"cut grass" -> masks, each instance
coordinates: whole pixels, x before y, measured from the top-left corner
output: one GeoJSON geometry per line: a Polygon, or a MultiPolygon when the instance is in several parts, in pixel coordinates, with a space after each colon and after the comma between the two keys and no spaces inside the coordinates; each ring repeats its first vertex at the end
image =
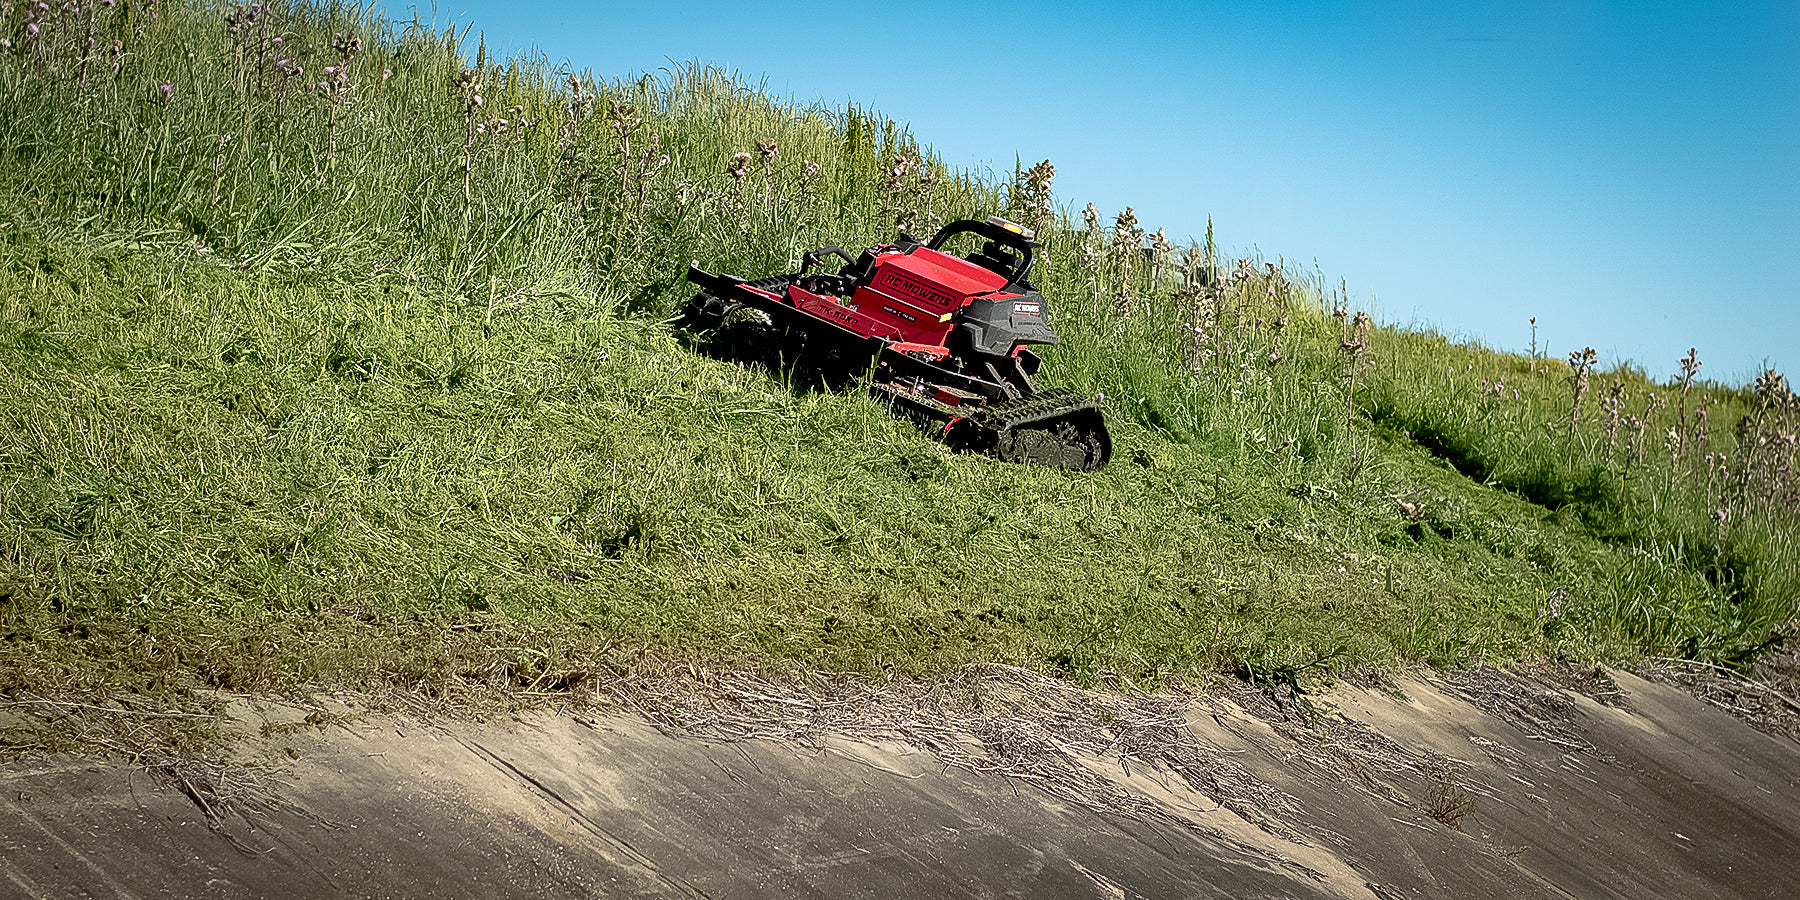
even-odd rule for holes
{"type": "Polygon", "coordinates": [[[693,354],[660,327],[608,317],[603,305],[553,301],[494,315],[401,288],[367,290],[135,254],[65,252],[57,266],[71,278],[51,284],[16,259],[3,270],[7,452],[0,464],[8,534],[3,621],[7,655],[112,669],[124,685],[160,663],[234,690],[280,690],[331,677],[447,680],[471,642],[535,657],[541,669],[580,669],[579,655],[618,644],[792,660],[827,670],[924,674],[975,661],[1017,662],[1089,680],[1102,671],[1138,681],[1249,664],[1256,671],[1301,671],[1531,653],[1549,646],[1535,627],[1544,594],[1584,574],[1565,534],[1529,503],[1468,483],[1419,454],[1401,453],[1357,484],[1292,482],[1277,465],[1240,469],[1114,415],[1120,462],[1097,476],[1014,466],[949,453],[860,396],[790,391],[771,375],[693,354]],[[1425,524],[1409,521],[1389,497],[1398,483],[1429,491],[1425,524]]]}

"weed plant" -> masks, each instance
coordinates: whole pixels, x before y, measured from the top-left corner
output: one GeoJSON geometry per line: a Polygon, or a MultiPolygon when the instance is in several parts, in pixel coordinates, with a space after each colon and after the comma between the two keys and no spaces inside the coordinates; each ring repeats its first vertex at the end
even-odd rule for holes
{"type": "Polygon", "coordinates": [[[1134,217],[1058,207],[1047,159],[999,185],[951,167],[884,115],[781,101],[738,76],[696,64],[633,80],[603,80],[529,56],[495,61],[470,34],[336,4],[163,2],[0,6],[0,492],[0,690],[281,690],[326,680],[399,684],[447,694],[471,682],[558,693],[642,650],[794,663],[876,677],[995,659],[1127,686],[1228,670],[1277,683],[1356,667],[1562,654],[1619,660],[1653,652],[1733,666],[1794,632],[1796,400],[1776,372],[1740,389],[1700,381],[1695,353],[1673,386],[1577,352],[1568,366],[1377,325],[1340,284],[1282,261],[1220,260],[1214,241],[1179,249],[1134,217]],[[1037,278],[1058,313],[1044,380],[1100,394],[1119,447],[1113,467],[1095,476],[1017,467],[948,453],[859,395],[795,390],[778,375],[695,355],[661,323],[686,297],[685,263],[751,277],[793,270],[816,245],[862,246],[999,211],[1036,226],[1044,244],[1037,278]]]}

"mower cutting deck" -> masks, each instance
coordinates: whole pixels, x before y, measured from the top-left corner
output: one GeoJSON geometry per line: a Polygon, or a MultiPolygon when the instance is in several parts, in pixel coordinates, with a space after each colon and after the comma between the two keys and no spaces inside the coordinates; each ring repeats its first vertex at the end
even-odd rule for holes
{"type": "Polygon", "coordinates": [[[1087,471],[1101,470],[1111,458],[1111,442],[1100,412],[1091,397],[1065,389],[1039,390],[1032,380],[1042,362],[1029,346],[1057,343],[1045,300],[1028,278],[1037,244],[1030,231],[1003,219],[953,221],[924,244],[902,234],[896,242],[871,247],[855,259],[839,247],[824,247],[804,255],[801,272],[748,281],[690,266],[687,279],[703,288],[684,309],[679,323],[696,332],[710,334],[725,353],[818,372],[860,376],[872,394],[952,447],[1016,462],[1087,471]],[[942,249],[961,234],[982,239],[980,249],[961,258],[942,249]],[[816,270],[829,255],[846,263],[834,274],[816,270]]]}

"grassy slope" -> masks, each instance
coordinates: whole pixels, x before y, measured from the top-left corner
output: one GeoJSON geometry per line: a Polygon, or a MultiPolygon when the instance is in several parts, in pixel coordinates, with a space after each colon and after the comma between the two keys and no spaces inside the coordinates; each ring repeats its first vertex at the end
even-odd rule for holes
{"type": "MultiPolygon", "coordinates": [[[[1118,461],[1098,476],[1029,469],[949,454],[860,397],[790,391],[776,376],[695,355],[656,321],[685,295],[676,277],[688,257],[748,276],[789,269],[804,246],[872,241],[909,207],[919,221],[1019,208],[1018,195],[919,157],[898,191],[882,169],[917,146],[880,116],[783,106],[703,68],[632,85],[583,84],[587,107],[532,60],[482,68],[483,107],[458,86],[454,40],[309,6],[281,12],[287,46],[312,43],[311,72],[331,63],[330,38],[355,24],[366,41],[342,104],[236,69],[218,8],[170,3],[156,21],[94,20],[135,50],[117,78],[79,77],[80,55],[50,43],[0,56],[0,112],[21,123],[0,147],[0,461],[0,692],[58,686],[181,692],[196,684],[263,690],[342,678],[451,689],[469,681],[563,691],[641,648],[868,673],[927,673],[974,660],[1009,660],[1085,679],[1105,673],[1135,683],[1225,669],[1280,680],[1356,666],[1562,653],[1607,657],[1659,651],[1727,661],[1775,633],[1791,615],[1796,553],[1773,513],[1709,520],[1717,492],[1652,451],[1628,462],[1588,397],[1587,425],[1570,431],[1568,370],[1383,328],[1350,352],[1319,278],[1252,266],[1206,290],[1167,273],[1123,272],[1110,230],[1046,224],[1046,293],[1058,301],[1064,345],[1048,353],[1050,381],[1107,393],[1118,461]],[[740,180],[723,173],[733,152],[777,139],[781,155],[740,180]],[[502,141],[487,128],[499,114],[540,122],[502,141]],[[1522,397],[1485,395],[1481,382],[1503,377],[1522,397]],[[1104,260],[1090,283],[1083,244],[1104,260]]],[[[1705,388],[1717,399],[1706,449],[1728,450],[1730,426],[1756,402],[1747,392],[1705,388]]],[[[1608,376],[1640,403],[1651,387],[1625,369],[1608,376]]]]}
{"type": "Polygon", "coordinates": [[[377,624],[412,642],[411,624],[489,623],[568,645],[623,641],[795,658],[823,668],[930,670],[974,659],[1002,658],[1089,673],[1101,665],[1139,676],[1260,660],[1286,666],[1338,653],[1337,662],[1388,662],[1422,654],[1456,658],[1463,632],[1485,652],[1525,652],[1538,599],[1554,585],[1506,545],[1548,541],[1531,505],[1469,485],[1414,453],[1387,462],[1497,516],[1485,539],[1392,539],[1410,523],[1382,497],[1255,477],[1118,418],[1122,462],[1094,477],[949,455],[863,398],[788,392],[768,375],[691,354],[658,327],[608,318],[578,304],[496,316],[446,308],[403,289],[382,292],[105,253],[50,262],[67,280],[6,273],[7,321],[34,324],[9,336],[10,432],[8,515],[19,541],[9,604],[16,647],[131,645],[157,636],[164,652],[205,661],[236,688],[390,665],[393,646],[336,643],[377,624]],[[254,661],[207,660],[215,622],[255,645],[254,661]],[[1420,626],[1442,618],[1452,634],[1420,626]]]}

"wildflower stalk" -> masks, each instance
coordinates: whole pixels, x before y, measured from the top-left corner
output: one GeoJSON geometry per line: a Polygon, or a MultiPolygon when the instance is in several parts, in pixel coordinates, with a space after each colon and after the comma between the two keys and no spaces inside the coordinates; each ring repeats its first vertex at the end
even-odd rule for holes
{"type": "Polygon", "coordinates": [[[1078,255],[1081,271],[1085,272],[1093,319],[1098,320],[1101,313],[1099,305],[1101,248],[1102,240],[1099,223],[1099,214],[1094,204],[1089,202],[1081,212],[1084,228],[1078,255]]]}
{"type": "Polygon", "coordinates": [[[472,159],[476,133],[475,114],[483,105],[482,86],[477,80],[477,72],[472,69],[464,69],[458,79],[458,83],[461,94],[461,109],[465,127],[462,162],[463,184],[465,199],[472,199],[472,159]]]}
{"type": "Polygon", "coordinates": [[[1212,326],[1207,320],[1210,264],[1202,250],[1192,242],[1184,254],[1182,272],[1183,286],[1178,296],[1183,308],[1183,355],[1190,371],[1200,371],[1210,357],[1211,351],[1206,345],[1208,329],[1212,326]]]}
{"type": "Polygon", "coordinates": [[[94,34],[97,12],[91,1],[87,8],[87,13],[84,21],[85,29],[82,42],[78,51],[80,58],[77,81],[78,85],[82,87],[86,87],[88,68],[92,56],[91,51],[95,44],[94,34]]]}
{"type": "Polygon", "coordinates": [[[772,217],[774,203],[773,176],[775,161],[779,153],[778,143],[774,139],[756,141],[756,149],[763,173],[764,203],[764,212],[766,217],[772,217]]]}
{"type": "Polygon", "coordinates": [[[1571,373],[1568,379],[1571,386],[1572,396],[1569,432],[1572,438],[1579,423],[1582,400],[1589,387],[1589,375],[1593,365],[1597,360],[1597,351],[1591,347],[1586,347],[1581,351],[1571,351],[1569,361],[1571,373]]]}
{"type": "Polygon", "coordinates": [[[1685,451],[1688,432],[1687,427],[1687,404],[1689,392],[1695,377],[1702,363],[1697,357],[1697,348],[1690,348],[1688,354],[1679,361],[1682,371],[1674,453],[1677,459],[1685,458],[1685,451]]]}
{"type": "Polygon", "coordinates": [[[596,98],[585,87],[580,77],[570,73],[566,78],[570,91],[570,98],[563,106],[565,117],[558,148],[562,177],[567,186],[566,201],[570,209],[579,209],[585,205],[587,179],[594,174],[593,168],[583,164],[580,142],[581,131],[584,117],[596,98]]]}
{"type": "Polygon", "coordinates": [[[335,38],[331,45],[338,57],[337,65],[325,68],[324,73],[329,79],[319,83],[318,88],[328,101],[327,144],[324,167],[321,171],[321,180],[335,158],[339,119],[342,105],[350,92],[349,69],[352,60],[363,50],[363,42],[354,29],[335,38]]]}
{"type": "Polygon", "coordinates": [[[619,179],[619,201],[622,217],[629,221],[631,216],[623,211],[632,191],[630,185],[633,160],[633,141],[638,131],[644,123],[633,104],[608,100],[607,106],[608,127],[615,133],[615,150],[618,160],[615,169],[619,179]]]}
{"type": "Polygon", "coordinates": [[[1354,423],[1354,397],[1360,374],[1365,365],[1372,320],[1368,313],[1359,311],[1346,322],[1347,308],[1340,306],[1333,311],[1340,328],[1339,352],[1341,369],[1345,382],[1345,425],[1347,429],[1354,423]]]}
{"type": "Polygon", "coordinates": [[[1125,320],[1132,316],[1137,300],[1135,295],[1136,261],[1141,252],[1144,233],[1132,208],[1128,206],[1116,217],[1108,254],[1114,280],[1114,315],[1125,320]]]}
{"type": "Polygon", "coordinates": [[[1015,171],[1008,195],[1008,214],[1011,219],[1038,232],[1044,232],[1055,209],[1051,189],[1056,169],[1047,158],[1029,168],[1021,170],[1017,159],[1015,163],[1015,171]]]}
{"type": "Polygon", "coordinates": [[[1622,413],[1627,394],[1625,383],[1621,380],[1615,380],[1606,386],[1605,395],[1600,404],[1607,416],[1604,427],[1607,443],[1607,458],[1609,463],[1613,461],[1616,442],[1616,436],[1620,425],[1622,413]]]}
{"type": "Polygon", "coordinates": [[[748,231],[747,212],[747,205],[744,201],[743,192],[743,183],[752,163],[752,155],[747,152],[737,152],[727,166],[726,172],[733,180],[733,189],[734,205],[739,231],[748,231]]]}

